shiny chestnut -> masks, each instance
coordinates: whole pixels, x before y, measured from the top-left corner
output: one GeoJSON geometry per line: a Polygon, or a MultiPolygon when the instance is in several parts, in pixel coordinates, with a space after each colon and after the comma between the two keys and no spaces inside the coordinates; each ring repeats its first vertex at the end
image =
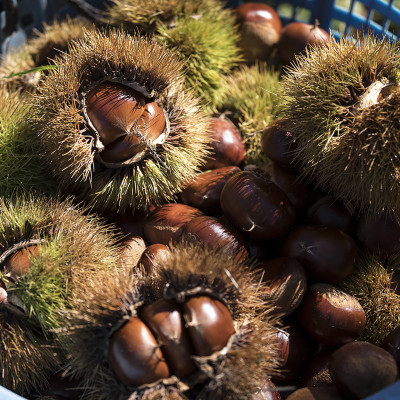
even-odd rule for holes
{"type": "Polygon", "coordinates": [[[140,317],[151,330],[161,344],[161,349],[167,361],[171,373],[181,378],[186,377],[193,373],[196,368],[195,364],[191,357],[194,353],[191,345],[189,336],[185,328],[185,323],[182,316],[181,309],[177,303],[171,300],[161,299],[153,303],[144,307],[140,312],[140,317]]]}
{"type": "Polygon", "coordinates": [[[287,195],[275,184],[271,180],[262,177],[253,172],[247,171],[242,171],[232,176],[225,185],[221,193],[221,208],[228,219],[239,229],[249,237],[258,240],[269,240],[279,238],[288,232],[294,223],[295,215],[295,211],[287,195]]]}
{"type": "Polygon", "coordinates": [[[240,168],[236,166],[229,166],[227,167],[217,168],[208,172],[204,172],[196,176],[190,181],[186,183],[184,188],[180,194],[181,201],[185,204],[199,209],[206,213],[214,214],[220,211],[220,194],[226,182],[231,176],[240,171],[240,168]]]}
{"type": "Polygon", "coordinates": [[[239,257],[245,259],[249,256],[247,245],[245,241],[240,235],[236,235],[231,231],[229,230],[216,218],[205,216],[201,216],[193,219],[184,226],[182,232],[182,237],[191,242],[200,242],[210,247],[228,250],[239,257]]]}
{"type": "Polygon", "coordinates": [[[170,372],[167,364],[155,338],[149,329],[143,321],[136,317],[131,317],[124,325],[114,332],[110,338],[108,351],[111,365],[115,373],[121,382],[128,386],[138,386],[152,383],[160,379],[164,379],[170,376],[170,372]]]}
{"type": "Polygon", "coordinates": [[[154,244],[160,243],[161,244],[168,245],[172,241],[179,240],[183,226],[193,218],[204,215],[199,209],[184,204],[174,203],[166,204],[157,208],[148,215],[144,224],[144,234],[149,243],[154,244]]]}
{"type": "Polygon", "coordinates": [[[266,293],[271,302],[273,308],[271,312],[283,316],[287,316],[293,312],[299,305],[305,293],[307,285],[306,272],[300,263],[295,259],[288,257],[279,257],[265,262],[260,265],[263,271],[263,280],[267,285],[267,289],[266,293]]]}
{"type": "Polygon", "coordinates": [[[242,138],[236,126],[226,117],[210,118],[210,135],[212,140],[210,153],[206,159],[206,163],[202,169],[205,170],[220,168],[228,166],[238,166],[246,159],[246,148],[242,138]]]}
{"type": "Polygon", "coordinates": [[[314,25],[301,22],[292,22],[286,25],[282,30],[277,46],[278,54],[282,64],[285,65],[289,64],[294,61],[296,55],[303,54],[308,46],[324,46],[330,39],[330,34],[318,26],[317,20],[314,25]]]}
{"type": "Polygon", "coordinates": [[[235,11],[240,28],[240,37],[239,46],[242,50],[245,59],[248,63],[252,63],[258,60],[267,60],[271,54],[275,44],[278,42],[282,27],[282,23],[280,18],[276,11],[270,6],[260,3],[251,2],[244,3],[237,7],[235,11]]]}
{"type": "Polygon", "coordinates": [[[89,124],[99,135],[102,143],[106,146],[131,130],[133,126],[139,118],[144,113],[145,100],[142,94],[135,90],[127,86],[117,83],[105,82],[92,88],[85,96],[86,108],[86,112],[89,124]]]}
{"type": "Polygon", "coordinates": [[[207,296],[196,296],[190,298],[183,303],[183,310],[189,333],[196,356],[208,356],[224,348],[235,331],[233,320],[230,312],[226,306],[220,301],[207,296]]]}
{"type": "Polygon", "coordinates": [[[281,250],[283,255],[297,259],[303,266],[307,273],[307,277],[316,281],[325,282],[335,284],[346,278],[351,272],[355,266],[357,248],[354,240],[347,234],[336,228],[326,226],[314,225],[303,225],[296,228],[284,239],[281,250]]]}
{"type": "Polygon", "coordinates": [[[149,273],[153,272],[157,268],[162,267],[163,263],[167,261],[171,253],[167,245],[160,244],[155,244],[147,246],[143,252],[138,262],[139,266],[140,265],[149,273]]]}
{"type": "Polygon", "coordinates": [[[18,250],[14,253],[7,257],[4,264],[4,272],[14,279],[17,279],[23,276],[29,272],[31,265],[31,259],[39,257],[39,250],[40,246],[36,245],[32,245],[18,250]]]}
{"type": "Polygon", "coordinates": [[[366,318],[364,310],[356,298],[332,285],[321,283],[317,283],[308,288],[298,309],[298,314],[300,323],[303,328],[312,338],[320,343],[332,346],[338,346],[352,341],[357,339],[365,328],[366,322],[366,318]]]}

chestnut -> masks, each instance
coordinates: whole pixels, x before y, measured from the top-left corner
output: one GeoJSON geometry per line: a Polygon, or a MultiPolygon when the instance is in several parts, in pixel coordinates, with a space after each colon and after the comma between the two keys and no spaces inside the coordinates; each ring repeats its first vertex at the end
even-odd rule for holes
{"type": "Polygon", "coordinates": [[[256,393],[250,397],[250,400],[281,400],[281,396],[280,396],[278,388],[274,385],[270,379],[266,378],[265,383],[259,392],[256,393]]]}
{"type": "Polygon", "coordinates": [[[136,267],[146,248],[145,242],[143,238],[139,236],[130,236],[130,235],[124,239],[121,243],[120,248],[120,258],[121,264],[124,268],[128,268],[132,269],[136,267]]]}
{"type": "Polygon", "coordinates": [[[393,357],[385,350],[371,343],[359,341],[360,342],[351,342],[342,346],[333,353],[329,366],[330,373],[333,381],[338,390],[345,398],[354,399],[363,399],[388,386],[396,381],[398,373],[398,367],[393,357]]]}
{"type": "Polygon", "coordinates": [[[246,159],[246,148],[242,138],[238,130],[232,122],[226,117],[210,118],[210,133],[212,141],[210,153],[206,159],[206,164],[201,168],[204,170],[214,169],[229,166],[238,166],[246,159]]]}
{"type": "Polygon", "coordinates": [[[304,181],[297,175],[285,169],[279,167],[276,163],[272,163],[272,166],[269,172],[272,180],[275,184],[283,190],[290,200],[294,208],[298,214],[303,213],[307,208],[315,199],[315,195],[313,189],[304,181]]]}
{"type": "Polygon", "coordinates": [[[383,342],[381,347],[390,353],[394,358],[399,366],[400,366],[400,324],[399,326],[391,331],[385,338],[383,342]]]}
{"type": "Polygon", "coordinates": [[[286,400],[347,400],[343,397],[342,397],[334,385],[323,385],[325,386],[311,387],[307,387],[301,388],[292,393],[286,400]]]}
{"type": "Polygon", "coordinates": [[[105,82],[92,88],[85,96],[86,109],[86,113],[89,125],[99,134],[102,144],[106,146],[118,138],[127,134],[142,114],[144,110],[145,102],[143,95],[128,86],[117,83],[105,82]]]}
{"type": "Polygon", "coordinates": [[[293,312],[298,306],[302,299],[307,287],[306,272],[300,263],[295,259],[288,257],[279,257],[265,262],[260,265],[263,271],[263,279],[267,284],[267,294],[273,308],[272,313],[283,316],[287,316],[293,312]]]}
{"type": "Polygon", "coordinates": [[[239,46],[242,50],[242,52],[247,63],[252,63],[258,60],[267,60],[271,54],[275,44],[278,42],[282,27],[282,23],[280,18],[276,11],[271,7],[265,4],[250,2],[239,5],[235,10],[240,29],[240,37],[239,46]]]}
{"type": "Polygon", "coordinates": [[[180,307],[177,303],[171,300],[161,299],[144,307],[140,312],[140,317],[150,329],[161,344],[161,349],[166,359],[171,373],[181,378],[186,377],[193,373],[196,368],[194,361],[191,358],[193,351],[187,331],[185,329],[180,307]]]}
{"type": "Polygon", "coordinates": [[[266,155],[280,167],[292,172],[297,172],[294,161],[295,141],[293,133],[284,128],[284,124],[282,120],[278,120],[271,123],[263,130],[261,138],[261,148],[266,155]]]}
{"type": "Polygon", "coordinates": [[[148,207],[143,207],[133,212],[119,213],[115,216],[115,223],[118,228],[125,234],[131,236],[143,236],[143,229],[146,217],[149,213],[148,207]]]}
{"type": "Polygon", "coordinates": [[[357,247],[353,239],[347,234],[336,228],[326,226],[314,225],[303,225],[297,227],[287,235],[282,244],[282,255],[295,258],[302,264],[307,273],[307,277],[316,281],[325,282],[335,284],[346,278],[351,272],[355,264],[357,247]]]}
{"type": "Polygon", "coordinates": [[[352,341],[358,338],[364,329],[366,324],[366,318],[364,310],[356,298],[332,285],[321,283],[317,283],[308,288],[298,309],[298,315],[301,326],[312,338],[320,343],[331,346],[338,346],[352,341]]]}
{"type": "Polygon", "coordinates": [[[289,348],[287,360],[277,374],[273,375],[272,380],[275,383],[280,383],[289,382],[294,379],[298,378],[311,358],[315,350],[315,342],[310,339],[308,335],[296,323],[290,322],[285,330],[288,336],[288,344],[289,348]]]}
{"type": "Polygon", "coordinates": [[[199,209],[187,205],[176,203],[169,203],[171,204],[166,204],[157,208],[148,215],[144,224],[144,234],[146,239],[152,244],[161,244],[168,245],[172,241],[179,240],[183,226],[193,218],[204,215],[199,209]]]}
{"type": "Polygon", "coordinates": [[[227,167],[217,168],[208,172],[204,172],[196,176],[190,181],[186,183],[184,188],[180,194],[181,201],[185,204],[195,207],[206,213],[213,214],[217,213],[220,209],[220,194],[226,182],[231,176],[240,171],[240,168],[236,166],[229,166],[227,167]]]}
{"type": "Polygon", "coordinates": [[[329,363],[332,355],[336,348],[325,348],[320,351],[312,358],[310,362],[307,366],[302,376],[302,384],[305,386],[310,387],[332,385],[333,383],[329,371],[329,363]]]}
{"type": "Polygon", "coordinates": [[[210,247],[226,249],[235,254],[241,259],[245,259],[249,256],[248,252],[247,243],[238,235],[236,235],[229,230],[215,218],[206,216],[201,216],[193,219],[184,225],[182,232],[182,237],[189,241],[196,242],[201,242],[210,247]]]}
{"type": "Polygon", "coordinates": [[[4,264],[4,269],[5,273],[15,280],[28,273],[31,266],[31,259],[32,257],[36,258],[39,257],[39,250],[40,246],[36,245],[32,245],[18,250],[14,253],[7,257],[4,264]]]}
{"type": "Polygon", "coordinates": [[[337,228],[350,235],[354,234],[356,226],[355,218],[351,215],[350,211],[339,201],[328,195],[329,196],[324,196],[314,203],[307,211],[308,220],[313,224],[324,225],[337,228]]]}
{"type": "Polygon", "coordinates": [[[109,347],[108,351],[110,363],[115,373],[121,382],[128,386],[138,386],[152,383],[160,379],[168,378],[170,374],[168,366],[159,347],[155,338],[143,321],[136,317],[131,317],[126,323],[112,334],[109,341],[109,347]]]}
{"type": "Polygon", "coordinates": [[[235,333],[234,323],[230,312],[226,306],[220,301],[207,296],[194,296],[185,301],[182,306],[189,333],[196,356],[209,356],[215,352],[223,349],[227,344],[232,335],[235,333]]]}
{"type": "Polygon", "coordinates": [[[400,229],[399,216],[392,216],[383,212],[378,215],[374,215],[364,214],[359,221],[357,231],[357,240],[360,247],[365,251],[384,257],[395,255],[400,253],[400,229]]]}
{"type": "Polygon", "coordinates": [[[251,171],[242,171],[232,176],[227,182],[222,190],[220,199],[223,212],[233,225],[243,232],[249,237],[258,240],[269,240],[279,238],[289,231],[293,224],[295,219],[295,211],[287,195],[275,184],[270,180],[262,177],[251,171]]]}
{"type": "Polygon", "coordinates": [[[154,244],[148,246],[143,252],[140,259],[139,258],[138,264],[143,266],[147,273],[152,273],[154,269],[163,265],[163,262],[165,262],[171,254],[169,247],[163,244],[154,244]]]}
{"type": "Polygon", "coordinates": [[[309,46],[324,46],[330,39],[330,34],[318,26],[319,24],[317,20],[314,25],[301,22],[292,22],[286,25],[282,30],[277,46],[278,54],[282,64],[285,65],[289,64],[295,60],[295,56],[304,53],[308,45],[309,46]]]}

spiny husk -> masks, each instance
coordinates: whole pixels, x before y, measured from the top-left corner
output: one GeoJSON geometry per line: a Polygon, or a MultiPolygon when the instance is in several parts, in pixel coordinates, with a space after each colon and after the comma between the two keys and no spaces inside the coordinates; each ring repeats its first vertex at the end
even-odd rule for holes
{"type": "Polygon", "coordinates": [[[64,316],[68,322],[67,329],[61,333],[61,337],[70,356],[69,369],[71,374],[83,380],[82,386],[86,388],[84,399],[108,400],[117,399],[159,399],[188,398],[207,399],[215,398],[238,399],[247,399],[262,386],[266,377],[278,367],[276,328],[277,321],[268,317],[268,305],[263,300],[262,291],[263,285],[259,283],[260,275],[226,252],[208,249],[200,245],[191,245],[182,243],[171,249],[172,254],[166,263],[149,276],[139,270],[135,276],[128,277],[125,271],[109,280],[102,287],[91,287],[85,300],[87,308],[80,312],[65,312],[64,316]],[[180,381],[172,377],[167,381],[159,382],[153,386],[129,388],[120,383],[112,371],[108,358],[108,341],[111,334],[128,319],[135,314],[140,307],[161,298],[172,298],[182,302],[185,297],[194,294],[207,294],[217,298],[229,308],[236,325],[236,332],[226,353],[222,351],[209,357],[194,357],[200,371],[187,379],[180,381]]]}
{"type": "MultiPolygon", "coordinates": [[[[62,21],[55,20],[50,24],[43,22],[43,31],[35,31],[33,35],[19,48],[6,53],[0,69],[0,76],[3,77],[16,73],[27,71],[36,67],[49,65],[54,58],[63,52],[67,51],[69,43],[82,37],[85,28],[89,29],[90,23],[81,17],[72,19],[69,17],[62,21]]],[[[32,89],[39,84],[41,72],[35,72],[13,77],[6,80],[8,82],[12,82],[13,85],[25,89],[32,89]]]]}
{"type": "Polygon", "coordinates": [[[20,194],[34,191],[48,194],[54,193],[56,186],[55,182],[48,173],[39,157],[38,140],[36,135],[33,131],[29,119],[32,108],[26,95],[15,89],[12,89],[7,85],[0,84],[0,196],[8,198],[15,195],[16,191],[20,194]]]}
{"type": "Polygon", "coordinates": [[[220,103],[218,107],[221,112],[229,111],[231,113],[230,118],[237,123],[240,132],[246,146],[247,151],[246,164],[260,164],[267,161],[267,157],[262,153],[261,146],[261,138],[263,129],[276,118],[277,108],[281,101],[280,91],[279,72],[273,70],[265,62],[259,62],[251,66],[242,66],[226,78],[225,89],[220,103]]]}
{"type": "Polygon", "coordinates": [[[224,76],[241,61],[237,44],[239,39],[232,10],[224,9],[222,3],[216,7],[220,2],[215,2],[214,8],[206,11],[196,18],[187,14],[176,18],[173,26],[159,24],[156,35],[159,41],[166,44],[181,60],[185,61],[185,83],[188,88],[193,88],[196,94],[202,98],[204,104],[211,110],[215,109],[215,104],[219,104],[223,91],[223,86],[225,82],[224,76]]]}
{"type": "Polygon", "coordinates": [[[47,376],[60,361],[60,348],[54,340],[52,330],[61,327],[64,322],[58,318],[57,310],[79,305],[76,299],[85,297],[87,283],[98,283],[107,278],[114,269],[118,262],[115,244],[110,229],[105,227],[101,219],[95,216],[86,216],[69,200],[62,203],[50,198],[29,196],[12,201],[0,200],[0,250],[1,254],[18,245],[40,242],[39,256],[31,259],[31,266],[27,274],[15,280],[10,281],[7,274],[1,273],[1,279],[6,282],[8,294],[18,298],[18,303],[23,305],[24,315],[15,314],[2,306],[1,311],[1,339],[0,362],[2,369],[0,384],[21,394],[44,383],[47,376]]]}
{"type": "Polygon", "coordinates": [[[196,15],[201,14],[206,11],[210,11],[221,8],[221,4],[219,0],[129,0],[113,0],[111,4],[104,13],[104,22],[114,26],[121,26],[132,32],[136,29],[142,29],[148,32],[154,32],[157,28],[157,24],[161,22],[165,24],[170,25],[174,23],[176,17],[184,14],[189,15],[196,15]]]}
{"type": "Polygon", "coordinates": [[[296,63],[289,68],[281,83],[284,101],[281,114],[290,124],[297,143],[296,159],[300,162],[304,175],[312,178],[319,187],[350,203],[361,212],[377,213],[384,211],[391,213],[399,209],[398,201],[400,194],[400,142],[399,137],[400,127],[399,116],[400,94],[398,90],[371,105],[363,103],[369,91],[378,82],[394,83],[396,89],[398,85],[400,64],[399,47],[396,43],[369,35],[360,35],[354,38],[341,38],[338,42],[331,40],[326,46],[311,48],[305,56],[298,57],[296,63]]]}
{"type": "Polygon", "coordinates": [[[52,70],[44,81],[36,100],[37,109],[42,113],[39,121],[44,157],[49,165],[53,174],[59,178],[62,186],[74,187],[80,198],[90,203],[99,210],[123,211],[129,208],[138,208],[147,203],[159,204],[172,198],[180,188],[183,181],[193,176],[207,153],[206,145],[210,139],[205,115],[200,111],[197,99],[182,88],[182,63],[178,61],[172,53],[152,39],[126,35],[123,31],[111,30],[106,33],[100,32],[87,32],[84,39],[71,45],[69,53],[57,61],[58,70],[52,70]],[[154,149],[157,155],[154,159],[150,154],[136,164],[110,169],[99,163],[95,158],[98,151],[95,147],[93,138],[88,131],[79,97],[81,92],[87,90],[104,79],[114,81],[139,84],[152,94],[161,108],[167,113],[170,124],[170,133],[166,141],[154,149]]]}
{"type": "Polygon", "coordinates": [[[387,335],[395,328],[400,325],[400,296],[395,293],[391,287],[391,277],[393,272],[389,271],[385,268],[385,262],[376,257],[366,253],[360,253],[357,257],[357,261],[354,272],[341,284],[343,289],[355,297],[359,301],[365,312],[366,316],[366,327],[359,340],[365,340],[375,344],[380,345],[387,335]]]}

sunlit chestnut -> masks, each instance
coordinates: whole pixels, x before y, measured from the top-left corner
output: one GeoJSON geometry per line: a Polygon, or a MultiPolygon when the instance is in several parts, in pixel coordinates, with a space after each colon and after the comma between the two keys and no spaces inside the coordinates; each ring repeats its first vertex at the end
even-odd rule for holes
{"type": "Polygon", "coordinates": [[[239,46],[242,50],[246,62],[251,63],[257,60],[267,60],[279,38],[282,28],[282,23],[280,18],[276,11],[270,6],[260,3],[250,2],[239,5],[235,10],[240,29],[240,37],[239,46]]]}
{"type": "Polygon", "coordinates": [[[342,346],[333,353],[329,366],[330,373],[333,381],[339,392],[347,399],[364,399],[390,385],[396,381],[398,373],[398,368],[394,359],[387,351],[377,346],[367,342],[355,341],[342,346]]]}
{"type": "Polygon", "coordinates": [[[307,284],[306,273],[301,264],[295,259],[288,257],[279,257],[265,262],[260,265],[263,271],[263,279],[267,285],[267,294],[270,299],[273,308],[271,312],[282,316],[286,316],[290,314],[297,308],[301,301],[305,292],[307,284]]]}
{"type": "Polygon", "coordinates": [[[303,266],[307,273],[307,277],[313,280],[335,284],[341,281],[349,275],[354,267],[356,259],[356,253],[357,249],[354,240],[347,234],[336,228],[319,225],[304,225],[296,228],[290,232],[283,242],[281,251],[283,255],[297,259],[303,266]]]}
{"type": "Polygon", "coordinates": [[[235,234],[228,230],[224,225],[219,222],[217,218],[205,216],[201,216],[193,219],[184,226],[182,232],[182,237],[191,242],[200,242],[213,248],[226,249],[235,254],[239,257],[245,259],[248,257],[247,243],[239,236],[235,236],[235,234]]]}
{"type": "Polygon", "coordinates": [[[165,128],[166,124],[166,119],[163,111],[156,102],[150,102],[145,104],[143,112],[134,125],[132,131],[138,131],[142,135],[148,140],[152,142],[156,140],[163,132],[165,128]]]}
{"type": "Polygon", "coordinates": [[[169,203],[171,204],[166,204],[157,208],[147,216],[144,226],[144,234],[149,243],[154,244],[161,244],[168,245],[170,241],[174,241],[179,240],[182,231],[182,227],[193,218],[204,215],[199,209],[184,204],[176,203],[169,203]]]}
{"type": "Polygon", "coordinates": [[[137,386],[152,383],[160,379],[168,378],[170,374],[168,366],[155,338],[147,326],[138,317],[133,317],[111,335],[108,352],[111,365],[116,375],[122,383],[128,386],[137,386]]]}
{"type": "Polygon", "coordinates": [[[153,270],[162,266],[169,257],[171,253],[169,249],[166,245],[162,244],[154,244],[150,245],[144,250],[138,263],[140,265],[149,273],[153,272],[153,270]]]}
{"type": "Polygon", "coordinates": [[[314,224],[330,226],[337,228],[350,235],[354,234],[356,226],[355,218],[352,216],[350,212],[340,201],[336,200],[331,196],[324,196],[310,206],[307,212],[308,220],[314,224]]]}
{"type": "Polygon", "coordinates": [[[107,145],[129,132],[140,116],[143,114],[145,103],[143,95],[128,86],[117,83],[105,82],[92,88],[85,96],[86,110],[89,125],[99,134],[103,145],[107,145]]]}
{"type": "Polygon", "coordinates": [[[12,278],[15,279],[19,278],[29,272],[31,265],[31,259],[39,257],[39,252],[40,246],[36,245],[31,245],[16,251],[16,252],[7,257],[4,264],[4,269],[5,273],[12,278]]]}
{"type": "Polygon", "coordinates": [[[181,201],[185,204],[198,208],[206,213],[215,214],[220,210],[220,194],[226,182],[231,176],[240,171],[240,168],[236,166],[231,166],[214,169],[208,172],[204,172],[194,177],[193,179],[186,183],[184,188],[180,194],[181,201]]]}
{"type": "Polygon", "coordinates": [[[385,213],[382,213],[378,215],[364,215],[360,218],[357,230],[357,240],[360,247],[364,250],[380,256],[386,257],[392,255],[400,254],[400,224],[397,219],[385,213]]]}
{"type": "Polygon", "coordinates": [[[161,299],[144,307],[140,312],[140,317],[150,329],[161,344],[161,348],[169,367],[171,373],[181,378],[186,377],[193,373],[196,368],[195,364],[191,357],[193,355],[193,351],[187,331],[185,329],[185,323],[181,313],[181,309],[175,301],[161,299]]]}
{"type": "Polygon", "coordinates": [[[262,132],[261,141],[261,147],[263,151],[267,156],[269,158],[282,168],[283,168],[292,172],[297,172],[294,161],[295,141],[293,133],[284,128],[284,124],[281,120],[277,120],[268,125],[262,132]]]}
{"type": "Polygon", "coordinates": [[[316,21],[314,25],[301,22],[292,22],[286,25],[282,30],[277,46],[278,54],[282,64],[285,65],[289,64],[294,60],[296,55],[303,54],[308,46],[324,46],[330,39],[330,34],[318,26],[318,21],[316,21]]]}
{"type": "Polygon", "coordinates": [[[287,233],[293,225],[295,217],[295,211],[287,195],[273,182],[254,173],[249,171],[242,171],[232,176],[225,185],[221,193],[221,208],[228,219],[239,229],[249,237],[258,240],[268,240],[278,238],[287,233]]]}
{"type": "Polygon", "coordinates": [[[221,301],[205,296],[196,296],[190,298],[183,303],[183,310],[189,333],[196,355],[201,356],[208,356],[223,349],[227,344],[230,338],[235,332],[233,321],[231,314],[227,307],[221,301]]]}
{"type": "Polygon", "coordinates": [[[136,268],[137,265],[142,255],[146,248],[146,244],[142,236],[129,236],[124,238],[120,245],[120,258],[121,264],[124,268],[128,268],[132,269],[136,268]]]}
{"type": "Polygon", "coordinates": [[[266,378],[265,381],[264,385],[262,386],[261,390],[255,393],[250,397],[249,396],[249,400],[281,400],[281,397],[279,393],[279,389],[275,386],[269,378],[266,378]]]}
{"type": "Polygon", "coordinates": [[[227,166],[238,166],[245,160],[246,154],[246,148],[242,138],[238,130],[232,122],[226,117],[210,118],[210,133],[212,140],[210,153],[206,159],[206,163],[201,169],[206,170],[220,168],[227,166]]]}
{"type": "Polygon", "coordinates": [[[358,338],[364,329],[366,322],[366,318],[364,310],[356,298],[332,285],[323,283],[317,283],[308,288],[298,309],[298,314],[300,323],[303,328],[312,338],[320,343],[332,346],[338,346],[352,341],[358,338]]]}

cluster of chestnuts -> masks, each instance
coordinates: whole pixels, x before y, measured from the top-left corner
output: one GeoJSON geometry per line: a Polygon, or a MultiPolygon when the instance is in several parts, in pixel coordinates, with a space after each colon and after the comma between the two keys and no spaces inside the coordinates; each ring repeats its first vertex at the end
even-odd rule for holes
{"type": "MultiPolygon", "coordinates": [[[[245,2],[231,11],[218,0],[164,2],[153,0],[139,13],[135,0],[115,0],[94,24],[76,21],[59,43],[50,25],[38,41],[41,51],[35,57],[55,64],[48,71],[12,81],[19,86],[17,102],[29,105],[19,119],[19,108],[0,106],[2,140],[18,158],[13,159],[0,142],[0,156],[8,164],[24,166],[21,192],[30,191],[29,181],[46,182],[47,187],[34,187],[42,196],[20,197],[14,186],[2,191],[2,181],[15,182],[0,175],[0,347],[0,384],[32,400],[192,400],[209,399],[256,400],[360,400],[394,383],[400,376],[400,209],[358,208],[354,199],[336,195],[311,168],[317,157],[305,151],[304,138],[296,132],[296,121],[305,132],[318,119],[312,115],[290,122],[281,112],[272,123],[253,124],[266,127],[252,134],[265,162],[247,162],[247,143],[237,126],[246,124],[246,114],[239,122],[218,104],[226,77],[215,76],[242,62],[242,66],[268,65],[262,73],[278,68],[287,91],[297,83],[289,75],[310,55],[350,44],[339,43],[316,24],[293,22],[283,26],[275,9],[263,3],[245,2]],[[196,26],[196,21],[213,21],[222,30],[220,13],[237,21],[221,34],[230,50],[224,64],[194,89],[187,86],[202,73],[207,28],[196,26]],[[174,50],[172,36],[181,41],[185,21],[191,25],[191,36],[174,50]],[[24,134],[29,136],[29,151],[19,146],[24,134]],[[37,162],[26,180],[28,159],[37,162]],[[184,51],[192,57],[185,69],[184,51]],[[41,53],[46,47],[52,49],[47,56],[41,53]],[[42,44],[51,36],[54,44],[42,44]],[[63,51],[54,56],[56,46],[63,51]]],[[[362,122],[370,127],[382,103],[390,110],[397,105],[398,48],[371,47],[378,60],[356,71],[376,71],[354,81],[354,88],[346,87],[338,107],[347,113],[337,126],[352,122],[348,131],[363,140],[362,122]]],[[[225,57],[217,53],[223,46],[211,46],[209,65],[225,57]]],[[[13,85],[0,82],[5,99],[12,99],[13,85]]],[[[5,59],[3,74],[11,72],[16,58],[5,59]]],[[[36,54],[31,43],[25,65],[30,68],[36,54]]],[[[285,98],[296,116],[298,102],[285,93],[285,98]]],[[[371,170],[376,159],[362,158],[371,170]]],[[[339,128],[328,139],[338,142],[339,128]]],[[[210,43],[220,34],[210,29],[210,43]]],[[[397,155],[392,155],[388,168],[396,163],[397,155]]],[[[379,139],[386,145],[386,130],[379,139]]],[[[336,179],[346,176],[346,167],[336,179]]]]}

